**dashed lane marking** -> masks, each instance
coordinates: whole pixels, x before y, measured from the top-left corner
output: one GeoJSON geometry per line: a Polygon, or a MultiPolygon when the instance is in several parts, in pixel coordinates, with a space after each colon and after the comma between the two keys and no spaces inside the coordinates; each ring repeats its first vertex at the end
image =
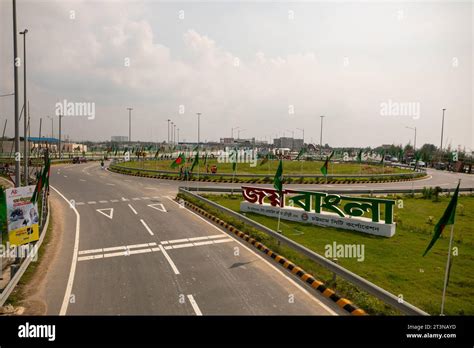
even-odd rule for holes
{"type": "Polygon", "coordinates": [[[150,228],[148,226],[143,219],[140,219],[140,221],[145,228],[149,233],[149,234],[153,236],[154,234],[150,228]]]}

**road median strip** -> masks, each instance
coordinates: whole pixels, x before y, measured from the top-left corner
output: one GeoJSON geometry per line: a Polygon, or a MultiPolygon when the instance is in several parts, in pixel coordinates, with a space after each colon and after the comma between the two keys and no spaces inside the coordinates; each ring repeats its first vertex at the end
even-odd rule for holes
{"type": "Polygon", "coordinates": [[[324,283],[316,279],[310,274],[304,271],[304,270],[282,256],[277,254],[261,243],[235,227],[209,213],[205,210],[196,206],[188,201],[184,200],[184,205],[194,211],[223,227],[230,232],[249,243],[261,251],[309,285],[321,293],[325,297],[329,298],[341,308],[353,315],[359,316],[368,314],[364,310],[357,307],[349,300],[341,297],[335,293],[332,289],[328,288],[324,283]]]}

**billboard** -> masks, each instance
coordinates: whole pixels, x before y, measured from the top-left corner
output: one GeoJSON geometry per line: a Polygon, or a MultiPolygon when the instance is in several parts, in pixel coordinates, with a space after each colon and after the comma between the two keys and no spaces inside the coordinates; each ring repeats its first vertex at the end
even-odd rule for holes
{"type": "Polygon", "coordinates": [[[9,242],[13,245],[21,245],[36,241],[39,239],[39,218],[37,204],[31,203],[31,198],[35,189],[34,185],[21,187],[5,189],[6,196],[7,214],[9,242]]]}

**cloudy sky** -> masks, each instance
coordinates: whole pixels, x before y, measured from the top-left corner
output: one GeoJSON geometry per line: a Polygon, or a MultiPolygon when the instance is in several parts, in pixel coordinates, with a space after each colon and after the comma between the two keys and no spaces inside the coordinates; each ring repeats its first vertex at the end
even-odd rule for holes
{"type": "MultiPolygon", "coordinates": [[[[232,127],[241,127],[241,137],[272,138],[276,136],[301,136],[300,128],[305,130],[305,141],[319,143],[320,115],[325,115],[323,141],[335,146],[371,146],[412,141],[414,132],[406,127],[417,127],[417,145],[440,142],[442,108],[447,108],[444,143],[473,149],[473,17],[473,2],[327,2],[208,2],[36,0],[17,0],[18,31],[28,28],[27,40],[28,98],[30,102],[31,134],[38,136],[39,118],[43,117],[43,135],[51,135],[51,120],[45,117],[55,114],[55,104],[62,101],[95,103],[95,119],[79,115],[63,118],[63,133],[76,140],[107,140],[113,135],[128,135],[128,107],[133,107],[132,139],[162,141],[166,139],[168,117],[179,126],[181,140],[196,141],[197,112],[201,112],[201,140],[214,140],[230,136],[232,127]]],[[[12,0],[0,0],[0,95],[13,92],[12,0]]],[[[7,135],[13,136],[13,97],[2,97],[0,101],[0,123],[8,118],[7,135]]],[[[19,56],[23,55],[23,36],[19,36],[19,56]]],[[[56,118],[54,128],[56,137],[58,127],[56,118]]],[[[23,73],[21,68],[19,75],[22,83],[23,73]]]]}

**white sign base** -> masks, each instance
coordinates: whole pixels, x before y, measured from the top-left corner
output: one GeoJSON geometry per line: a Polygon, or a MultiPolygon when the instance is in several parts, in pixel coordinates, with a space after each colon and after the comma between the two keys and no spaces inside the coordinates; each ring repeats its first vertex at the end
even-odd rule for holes
{"type": "Polygon", "coordinates": [[[271,206],[270,204],[258,204],[242,201],[240,204],[240,210],[243,212],[249,212],[267,216],[277,218],[280,213],[280,219],[323,226],[339,228],[375,235],[386,237],[391,237],[395,234],[396,224],[386,224],[382,222],[374,222],[370,219],[361,217],[341,217],[335,213],[325,212],[321,213],[307,212],[299,208],[289,207],[280,208],[271,206]]]}

